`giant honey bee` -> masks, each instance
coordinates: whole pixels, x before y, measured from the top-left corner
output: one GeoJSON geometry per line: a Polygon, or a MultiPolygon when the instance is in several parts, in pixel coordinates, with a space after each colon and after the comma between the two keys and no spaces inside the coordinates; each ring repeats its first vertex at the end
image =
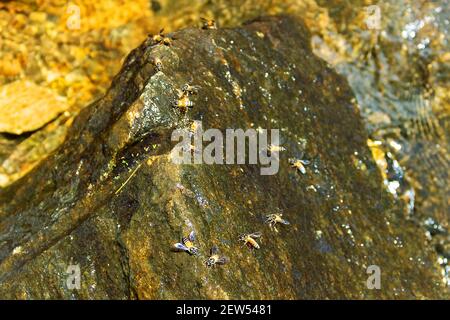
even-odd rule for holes
{"type": "Polygon", "coordinates": [[[179,96],[177,100],[175,100],[172,102],[172,106],[179,109],[182,113],[186,113],[189,107],[190,110],[191,109],[194,107],[194,103],[190,100],[188,94],[185,93],[181,91],[179,91],[179,96]]]}
{"type": "Polygon", "coordinates": [[[296,168],[295,169],[303,174],[307,173],[306,172],[306,170],[305,166],[310,164],[310,161],[308,160],[292,158],[291,159],[290,157],[289,162],[292,168],[296,168]]]}
{"type": "Polygon", "coordinates": [[[195,193],[181,184],[182,183],[176,183],[175,187],[180,191],[180,193],[191,198],[195,198],[195,193]]]}
{"type": "Polygon", "coordinates": [[[286,149],[285,147],[277,145],[274,145],[270,144],[267,149],[270,152],[278,152],[285,151],[286,149]]]}
{"type": "Polygon", "coordinates": [[[261,232],[257,232],[249,234],[244,234],[239,236],[239,241],[245,242],[244,243],[244,245],[246,245],[251,249],[260,249],[260,247],[258,243],[256,242],[256,238],[260,238],[262,236],[261,232]]]}
{"type": "Polygon", "coordinates": [[[276,232],[277,230],[275,226],[278,223],[285,224],[283,225],[287,225],[291,224],[286,220],[282,218],[282,214],[281,213],[279,214],[270,214],[266,216],[266,218],[265,223],[269,224],[270,227],[275,229],[276,232]]]}
{"type": "Polygon", "coordinates": [[[194,243],[196,239],[195,231],[191,231],[189,235],[187,237],[183,237],[181,243],[175,243],[174,248],[178,251],[183,251],[188,253],[191,255],[196,255],[200,254],[198,248],[194,246],[194,243]]]}
{"type": "Polygon", "coordinates": [[[164,28],[160,30],[159,34],[153,35],[152,38],[154,44],[159,44],[163,45],[170,46],[172,45],[172,41],[175,40],[172,36],[172,38],[166,36],[163,32],[164,32],[164,28]]]}
{"type": "Polygon", "coordinates": [[[202,17],[201,19],[202,21],[202,29],[206,30],[213,29],[217,29],[216,23],[215,20],[211,19],[207,19],[202,17]]]}
{"type": "Polygon", "coordinates": [[[195,134],[199,128],[199,121],[195,120],[191,123],[191,124],[189,128],[189,132],[192,134],[195,134]]]}
{"type": "Polygon", "coordinates": [[[205,263],[207,267],[213,267],[216,265],[223,265],[229,262],[229,258],[225,256],[220,256],[218,247],[215,245],[213,245],[210,251],[210,256],[205,262],[205,263]]]}
{"type": "Polygon", "coordinates": [[[191,85],[188,83],[186,83],[181,89],[182,92],[186,95],[192,95],[197,94],[199,89],[200,89],[200,86],[195,85],[191,85]]]}
{"type": "Polygon", "coordinates": [[[161,71],[163,67],[162,60],[160,58],[156,57],[152,60],[153,65],[154,65],[156,70],[159,71],[161,71]]]}

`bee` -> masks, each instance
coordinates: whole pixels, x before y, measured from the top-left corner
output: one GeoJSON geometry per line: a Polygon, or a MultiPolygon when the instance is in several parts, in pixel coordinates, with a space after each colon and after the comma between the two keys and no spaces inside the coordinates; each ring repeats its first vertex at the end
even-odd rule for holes
{"type": "Polygon", "coordinates": [[[209,267],[213,267],[216,265],[223,265],[229,262],[229,258],[225,256],[220,256],[218,247],[215,245],[214,244],[210,250],[210,256],[205,262],[206,266],[209,267]]]}
{"type": "Polygon", "coordinates": [[[156,57],[157,58],[154,58],[152,62],[155,67],[155,68],[157,71],[161,71],[163,66],[162,61],[160,58],[156,57]]]}
{"type": "Polygon", "coordinates": [[[301,159],[290,158],[289,161],[290,164],[292,168],[296,168],[297,170],[303,174],[307,173],[306,172],[306,170],[305,166],[310,164],[310,161],[301,159]]]}
{"type": "Polygon", "coordinates": [[[195,193],[181,184],[182,183],[176,183],[175,187],[180,191],[180,193],[191,198],[195,198],[195,193]]]}
{"type": "Polygon", "coordinates": [[[274,145],[270,144],[267,149],[267,151],[272,152],[278,152],[285,151],[286,149],[285,147],[277,145],[274,145]]]}
{"type": "Polygon", "coordinates": [[[188,83],[182,86],[181,90],[185,95],[195,95],[197,94],[199,89],[200,89],[200,86],[192,85],[191,85],[188,83]]]}
{"type": "Polygon", "coordinates": [[[260,247],[258,243],[256,242],[256,238],[259,238],[263,235],[259,232],[255,232],[255,233],[248,234],[244,234],[239,236],[239,241],[245,242],[244,243],[244,245],[246,245],[251,249],[260,249],[260,247]]]}
{"type": "Polygon", "coordinates": [[[164,32],[164,28],[160,30],[159,34],[155,35],[152,36],[152,41],[153,39],[154,44],[159,44],[163,45],[170,46],[172,45],[172,41],[176,39],[168,37],[162,32],[164,32]]]}
{"type": "Polygon", "coordinates": [[[215,20],[203,18],[201,18],[203,25],[202,24],[202,29],[206,30],[213,29],[217,29],[216,23],[215,20]]]}
{"type": "Polygon", "coordinates": [[[176,101],[175,99],[172,103],[172,106],[179,109],[181,112],[186,113],[189,107],[189,109],[192,109],[194,107],[194,103],[189,99],[188,95],[182,93],[176,101]]]}
{"type": "Polygon", "coordinates": [[[199,125],[200,121],[194,120],[191,124],[189,128],[189,132],[192,134],[195,134],[199,129],[199,125]]]}
{"type": "Polygon", "coordinates": [[[276,231],[275,225],[278,223],[285,224],[283,225],[287,225],[291,224],[286,220],[282,218],[282,214],[281,213],[279,214],[270,214],[266,216],[266,218],[265,223],[269,224],[270,227],[274,227],[276,231]]]}
{"type": "Polygon", "coordinates": [[[199,253],[199,249],[193,245],[196,239],[195,231],[191,231],[189,235],[187,237],[183,237],[181,243],[175,243],[174,248],[178,251],[183,251],[188,253],[191,255],[198,255],[199,253]]]}

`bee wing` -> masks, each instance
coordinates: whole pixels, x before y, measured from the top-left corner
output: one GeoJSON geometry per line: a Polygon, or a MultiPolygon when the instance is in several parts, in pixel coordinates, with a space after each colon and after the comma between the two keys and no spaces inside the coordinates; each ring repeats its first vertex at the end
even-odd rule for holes
{"type": "Polygon", "coordinates": [[[183,244],[181,243],[177,243],[174,245],[174,249],[178,250],[179,251],[186,251],[190,250],[183,244]]]}
{"type": "Polygon", "coordinates": [[[298,167],[298,169],[302,174],[306,174],[306,170],[304,166],[302,165],[298,167]]]}
{"type": "Polygon", "coordinates": [[[310,160],[300,160],[304,165],[308,165],[312,162],[310,160]]]}
{"type": "Polygon", "coordinates": [[[224,256],[220,257],[216,262],[216,264],[223,265],[229,262],[230,261],[228,257],[224,256]]]}
{"type": "Polygon", "coordinates": [[[196,235],[194,230],[193,229],[189,235],[189,240],[192,242],[196,241],[196,235]]]}
{"type": "Polygon", "coordinates": [[[214,245],[212,246],[210,251],[211,255],[214,255],[219,253],[219,247],[218,249],[217,245],[214,245]]]}
{"type": "Polygon", "coordinates": [[[290,222],[284,219],[283,218],[280,222],[285,225],[290,225],[290,222]]]}
{"type": "Polygon", "coordinates": [[[253,238],[258,238],[262,236],[262,233],[260,232],[256,232],[249,235],[249,236],[253,238]]]}

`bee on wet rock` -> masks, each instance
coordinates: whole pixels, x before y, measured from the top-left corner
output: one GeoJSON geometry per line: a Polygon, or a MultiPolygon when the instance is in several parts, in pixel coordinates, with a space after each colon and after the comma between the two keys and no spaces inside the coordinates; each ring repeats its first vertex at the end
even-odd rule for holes
{"type": "Polygon", "coordinates": [[[278,152],[285,151],[286,149],[285,147],[277,145],[274,145],[270,144],[267,149],[270,152],[278,152]]]}
{"type": "Polygon", "coordinates": [[[256,240],[256,239],[261,237],[262,236],[261,232],[256,232],[254,233],[248,234],[244,234],[239,236],[239,241],[245,242],[244,243],[244,245],[246,245],[251,249],[260,249],[260,247],[256,240]]]}
{"type": "Polygon", "coordinates": [[[229,258],[225,256],[220,256],[218,247],[215,245],[214,244],[210,251],[210,256],[205,262],[206,266],[209,267],[213,267],[216,265],[223,265],[229,262],[229,258]]]}
{"type": "Polygon", "coordinates": [[[155,68],[157,71],[161,71],[163,67],[162,60],[160,58],[156,57],[157,58],[154,58],[152,62],[155,67],[155,68]]]}
{"type": "Polygon", "coordinates": [[[195,193],[191,190],[187,188],[180,183],[176,183],[175,187],[180,191],[180,193],[191,198],[195,198],[195,193]]]}
{"type": "Polygon", "coordinates": [[[164,28],[160,30],[159,34],[155,35],[152,36],[152,41],[153,39],[154,44],[158,44],[163,45],[170,46],[172,45],[172,41],[176,39],[168,37],[162,32],[164,32],[164,28]]]}
{"type": "Polygon", "coordinates": [[[196,239],[195,231],[191,231],[191,232],[187,237],[183,237],[181,243],[175,243],[174,248],[178,251],[183,251],[188,253],[191,255],[196,255],[200,254],[198,248],[194,246],[194,243],[196,239]]]}
{"type": "Polygon", "coordinates": [[[207,30],[213,29],[217,29],[217,26],[215,20],[211,19],[201,18],[202,22],[202,29],[207,30]]]}
{"type": "Polygon", "coordinates": [[[182,113],[186,113],[188,109],[192,109],[194,107],[194,103],[190,100],[188,95],[182,92],[179,95],[178,99],[173,101],[172,104],[172,106],[179,109],[182,113]]]}
{"type": "Polygon", "coordinates": [[[270,227],[275,229],[276,231],[275,225],[278,223],[286,225],[290,225],[289,221],[286,220],[281,217],[284,216],[280,213],[281,214],[270,214],[266,216],[266,218],[265,223],[269,224],[270,227]]]}
{"type": "Polygon", "coordinates": [[[200,87],[201,86],[191,85],[188,83],[182,86],[181,90],[185,95],[194,95],[198,94],[200,87]]]}
{"type": "Polygon", "coordinates": [[[306,172],[306,170],[305,166],[310,164],[310,161],[308,160],[292,158],[289,159],[289,163],[293,169],[294,167],[295,169],[303,174],[307,173],[306,172]]]}
{"type": "Polygon", "coordinates": [[[199,128],[199,121],[193,121],[190,126],[189,128],[189,132],[192,134],[195,134],[199,128]]]}

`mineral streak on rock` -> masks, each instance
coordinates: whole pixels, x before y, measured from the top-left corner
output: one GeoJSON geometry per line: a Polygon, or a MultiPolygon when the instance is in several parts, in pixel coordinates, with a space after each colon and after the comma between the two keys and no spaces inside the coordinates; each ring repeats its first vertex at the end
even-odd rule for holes
{"type": "Polygon", "coordinates": [[[405,223],[398,208],[382,187],[381,177],[366,142],[367,138],[347,82],[311,53],[309,34],[302,24],[288,17],[273,17],[251,22],[240,28],[211,30],[188,29],[177,32],[172,47],[152,46],[149,40],[132,51],[104,97],[83,110],[75,120],[62,147],[31,173],[0,193],[0,296],[4,298],[129,298],[152,299],[205,298],[444,298],[435,256],[414,225],[405,223]],[[169,160],[172,129],[184,127],[193,119],[202,119],[204,128],[281,128],[285,150],[281,155],[279,174],[261,177],[258,165],[176,165],[169,160]],[[196,244],[205,256],[212,244],[217,244],[231,262],[216,271],[205,268],[202,258],[170,252],[170,246],[193,228],[198,236],[196,244]],[[191,80],[202,88],[194,99],[195,107],[184,116],[170,106],[179,88],[191,80]],[[261,249],[253,254],[240,246],[238,235],[262,230],[261,249]],[[291,224],[275,235],[264,223],[265,215],[281,211],[291,224]],[[382,273],[381,290],[369,290],[366,284],[369,265],[379,265],[382,273]],[[81,289],[69,290],[66,285],[68,265],[79,264],[81,272],[81,289]],[[311,155],[312,162],[303,176],[290,169],[288,157],[300,158],[303,154],[311,155]],[[155,70],[154,55],[164,55],[161,70],[155,70]],[[179,184],[191,191],[194,197],[187,197],[178,189],[179,184]]]}

